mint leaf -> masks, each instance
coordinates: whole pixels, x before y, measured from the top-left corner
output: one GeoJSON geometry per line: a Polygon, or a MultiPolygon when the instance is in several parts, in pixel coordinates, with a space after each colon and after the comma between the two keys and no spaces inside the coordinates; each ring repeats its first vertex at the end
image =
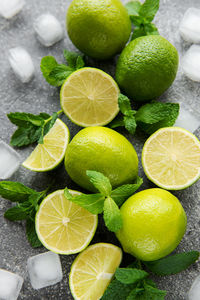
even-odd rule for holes
{"type": "Polygon", "coordinates": [[[124,116],[124,124],[126,129],[130,134],[134,134],[136,130],[137,125],[136,122],[135,117],[133,116],[124,116]]]}
{"type": "Polygon", "coordinates": [[[126,284],[137,283],[139,281],[140,281],[149,276],[150,275],[146,272],[145,271],[134,268],[118,268],[116,271],[115,275],[116,279],[122,283],[126,284]]]}
{"type": "Polygon", "coordinates": [[[38,238],[35,228],[35,222],[33,221],[29,218],[28,220],[27,218],[26,225],[26,235],[29,242],[33,248],[37,248],[42,246],[42,244],[38,238]]]}
{"type": "Polygon", "coordinates": [[[112,128],[122,127],[123,126],[124,127],[125,126],[124,122],[124,118],[121,116],[117,116],[114,120],[109,123],[109,127],[112,128]]]}
{"type": "Polygon", "coordinates": [[[53,56],[47,56],[42,58],[40,68],[44,77],[49,84],[55,86],[57,86],[58,85],[57,80],[53,77],[50,76],[50,74],[53,70],[54,68],[58,66],[58,64],[56,60],[53,56]]]}
{"type": "Polygon", "coordinates": [[[126,4],[125,6],[128,12],[129,16],[139,16],[139,12],[142,5],[140,1],[134,0],[136,1],[131,1],[126,4]]]}
{"type": "Polygon", "coordinates": [[[85,63],[82,56],[78,56],[77,60],[76,61],[76,70],[77,70],[84,67],[85,65],[85,63]]]}
{"type": "Polygon", "coordinates": [[[7,116],[12,123],[20,127],[28,128],[31,124],[32,125],[39,127],[43,125],[44,121],[44,119],[39,115],[34,115],[29,113],[19,112],[14,112],[16,113],[11,113],[7,114],[7,116]]]}
{"type": "Polygon", "coordinates": [[[1,181],[0,184],[0,195],[4,198],[9,200],[13,202],[24,202],[28,200],[29,196],[34,194],[37,193],[37,192],[32,189],[29,188],[22,184],[23,183],[8,181],[1,181]]]}
{"type": "Polygon", "coordinates": [[[146,32],[144,27],[143,25],[139,26],[141,25],[137,26],[134,28],[134,29],[133,33],[131,37],[131,40],[133,40],[137,38],[142,36],[146,36],[146,32]]]}
{"type": "Polygon", "coordinates": [[[152,22],[156,14],[159,9],[159,0],[146,0],[142,6],[141,7],[139,13],[140,16],[144,17],[145,21],[152,22]]]}
{"type": "Polygon", "coordinates": [[[57,86],[61,86],[64,82],[68,76],[72,74],[74,70],[67,66],[62,64],[60,64],[54,68],[49,75],[50,77],[55,79],[56,82],[57,80],[57,86]]]}
{"type": "Polygon", "coordinates": [[[31,126],[27,128],[21,127],[20,127],[15,131],[11,138],[10,143],[12,146],[16,147],[20,147],[27,146],[33,143],[37,142],[40,137],[41,133],[41,128],[39,127],[31,126]]]}
{"type": "Polygon", "coordinates": [[[63,52],[64,58],[65,56],[66,61],[70,68],[71,67],[72,69],[76,69],[77,63],[78,56],[79,58],[80,56],[81,55],[75,52],[72,52],[68,50],[65,49],[63,52]]]}
{"type": "Polygon", "coordinates": [[[100,194],[88,194],[90,195],[83,194],[76,196],[72,196],[71,198],[71,194],[69,197],[69,192],[67,188],[65,188],[64,193],[65,197],[70,201],[86,209],[93,214],[98,214],[103,212],[103,208],[104,202],[105,197],[100,194]]]}
{"type": "Polygon", "coordinates": [[[102,195],[106,197],[109,196],[112,190],[112,187],[109,179],[107,178],[109,177],[104,176],[102,173],[90,170],[87,170],[86,173],[90,180],[90,181],[94,186],[102,195]]]}
{"type": "Polygon", "coordinates": [[[4,217],[11,221],[15,221],[24,220],[28,218],[29,214],[29,209],[26,209],[22,207],[19,205],[14,207],[13,207],[9,209],[5,212],[4,217]]]}
{"type": "Polygon", "coordinates": [[[143,297],[143,294],[145,290],[143,289],[145,288],[136,288],[132,290],[126,299],[127,300],[135,300],[139,299],[138,300],[142,299],[145,300],[145,299],[148,300],[148,299],[143,297]],[[141,295],[141,299],[140,297],[141,295]]]}
{"type": "Polygon", "coordinates": [[[55,123],[58,117],[58,114],[61,112],[55,112],[49,119],[49,121],[45,123],[43,127],[41,129],[40,135],[38,141],[39,144],[43,144],[44,141],[43,140],[44,137],[49,131],[53,126],[55,123]]]}
{"type": "Polygon", "coordinates": [[[39,207],[38,202],[39,204],[40,199],[42,198],[42,194],[40,193],[37,193],[30,195],[28,199],[28,201],[31,205],[31,206],[35,208],[35,211],[37,211],[39,207]]]}
{"type": "Polygon", "coordinates": [[[146,35],[159,35],[159,32],[157,28],[153,23],[148,23],[150,24],[146,24],[145,23],[144,28],[146,35]]]}
{"type": "Polygon", "coordinates": [[[147,297],[147,299],[160,300],[164,300],[167,293],[166,291],[157,289],[157,288],[152,287],[152,286],[145,283],[144,282],[144,286],[147,297]]]}
{"type": "Polygon", "coordinates": [[[120,211],[117,205],[114,200],[110,197],[107,197],[105,201],[104,202],[103,213],[104,213],[103,215],[106,227],[111,231],[114,232],[116,232],[122,228],[122,219],[120,211]]]}
{"type": "Polygon", "coordinates": [[[121,186],[112,191],[111,196],[111,198],[115,201],[118,206],[121,206],[124,202],[126,200],[136,192],[142,184],[143,183],[143,179],[138,176],[136,180],[136,183],[132,184],[128,184],[124,185],[121,186]]]}
{"type": "Polygon", "coordinates": [[[102,300],[126,300],[131,291],[135,288],[135,285],[133,284],[124,284],[120,282],[116,279],[114,279],[109,285],[101,299],[102,300]]]}
{"type": "Polygon", "coordinates": [[[196,262],[196,261],[199,257],[199,252],[195,251],[191,251],[189,252],[185,252],[173,255],[156,261],[150,262],[143,262],[147,268],[151,270],[154,273],[158,275],[163,276],[175,274],[180,272],[186,269],[192,264],[196,262]]]}
{"type": "Polygon", "coordinates": [[[118,98],[118,102],[120,110],[125,116],[126,114],[126,113],[132,110],[130,102],[130,99],[126,96],[120,93],[118,98]]]}

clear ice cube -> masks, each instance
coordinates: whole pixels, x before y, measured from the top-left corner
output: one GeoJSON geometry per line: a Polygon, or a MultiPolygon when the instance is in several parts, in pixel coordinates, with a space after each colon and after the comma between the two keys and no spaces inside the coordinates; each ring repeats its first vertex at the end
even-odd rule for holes
{"type": "Polygon", "coordinates": [[[3,300],[16,300],[18,297],[23,284],[23,279],[22,277],[18,275],[2,269],[0,269],[0,299],[3,300]]]}
{"type": "Polygon", "coordinates": [[[1,14],[4,18],[9,19],[16,15],[17,14],[21,11],[25,3],[25,1],[23,0],[0,0],[0,16],[1,14]]]}
{"type": "Polygon", "coordinates": [[[194,8],[189,8],[186,12],[180,24],[179,30],[182,37],[185,40],[192,43],[200,43],[200,9],[194,8]]]}
{"type": "Polygon", "coordinates": [[[4,142],[2,141],[0,141],[0,179],[6,179],[12,176],[20,166],[20,157],[18,153],[12,148],[4,142]]]}
{"type": "Polygon", "coordinates": [[[187,295],[187,300],[199,300],[200,298],[200,275],[197,277],[196,278],[192,284],[192,285],[187,295]]]}
{"type": "Polygon", "coordinates": [[[179,115],[174,126],[180,127],[184,128],[192,133],[197,130],[200,125],[200,119],[198,119],[190,109],[185,107],[181,105],[179,115]]]}
{"type": "Polygon", "coordinates": [[[37,34],[37,37],[38,39],[43,45],[47,47],[51,46],[62,39],[64,35],[64,32],[62,27],[60,23],[53,15],[49,14],[42,14],[44,15],[39,16],[34,23],[34,28],[37,34]]]}
{"type": "Polygon", "coordinates": [[[23,48],[21,47],[17,47],[9,50],[9,56],[8,58],[13,71],[18,78],[24,83],[26,83],[30,81],[34,75],[34,67],[32,59],[28,52],[23,48]]]}
{"type": "Polygon", "coordinates": [[[62,269],[60,261],[59,255],[50,251],[45,253],[34,256],[29,258],[27,264],[28,271],[32,287],[35,289],[38,289],[46,287],[57,283],[61,281],[63,277],[62,269]]]}
{"type": "Polygon", "coordinates": [[[200,82],[200,46],[198,45],[192,45],[186,53],[182,59],[181,66],[182,64],[182,69],[186,76],[190,79],[194,81],[200,82]]]}

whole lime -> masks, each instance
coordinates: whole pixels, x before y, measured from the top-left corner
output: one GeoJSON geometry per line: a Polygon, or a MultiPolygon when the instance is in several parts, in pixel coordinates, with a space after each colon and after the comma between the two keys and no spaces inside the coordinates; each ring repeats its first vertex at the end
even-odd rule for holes
{"type": "Polygon", "coordinates": [[[66,23],[69,36],[74,45],[82,52],[91,57],[104,60],[109,58],[121,52],[129,38],[131,31],[131,23],[127,12],[120,0],[73,0],[67,11],[67,18],[66,23]]]}
{"type": "Polygon", "coordinates": [[[78,132],[78,133],[72,140],[68,146],[65,157],[65,168],[72,180],[84,188],[89,190],[94,191],[94,187],[90,182],[86,172],[88,170],[92,170],[100,172],[109,178],[113,187],[116,187],[120,185],[133,182],[138,173],[138,158],[135,150],[131,143],[122,135],[111,129],[104,127],[88,127],[78,132]]]}
{"type": "Polygon", "coordinates": [[[165,190],[157,188],[153,188],[142,191],[130,197],[120,208],[123,221],[123,226],[121,230],[116,233],[116,235],[123,247],[124,251],[129,253],[141,260],[146,261],[150,261],[157,260],[171,253],[177,246],[180,242],[186,230],[187,218],[184,210],[181,204],[177,198],[169,192],[165,190]]]}
{"type": "Polygon", "coordinates": [[[171,43],[161,36],[157,35],[152,35],[138,38],[128,44],[119,57],[116,70],[116,80],[122,90],[123,89],[134,101],[147,101],[155,99],[164,93],[171,85],[175,79],[178,67],[178,53],[175,47],[171,43]]]}

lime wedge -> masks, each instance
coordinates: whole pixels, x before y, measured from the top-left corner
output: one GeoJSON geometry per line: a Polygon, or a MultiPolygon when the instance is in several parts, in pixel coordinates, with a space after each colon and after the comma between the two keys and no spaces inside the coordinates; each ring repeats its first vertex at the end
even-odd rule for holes
{"type": "MultiPolygon", "coordinates": [[[[96,230],[98,220],[97,215],[92,214],[83,208],[70,201],[65,198],[64,194],[64,190],[58,190],[51,194],[46,197],[42,202],[36,215],[36,230],[38,237],[43,245],[48,249],[55,253],[64,254],[70,254],[77,253],[85,249],[88,245],[93,237],[96,230]]],[[[75,191],[71,191],[72,194],[81,194],[75,191]]]]}
{"type": "Polygon", "coordinates": [[[67,78],[62,87],[60,92],[61,106],[64,112],[68,117],[71,121],[80,126],[86,127],[91,126],[102,126],[107,124],[115,118],[119,111],[118,102],[119,89],[116,83],[111,76],[102,71],[98,69],[92,68],[83,68],[73,73],[67,78]]]}

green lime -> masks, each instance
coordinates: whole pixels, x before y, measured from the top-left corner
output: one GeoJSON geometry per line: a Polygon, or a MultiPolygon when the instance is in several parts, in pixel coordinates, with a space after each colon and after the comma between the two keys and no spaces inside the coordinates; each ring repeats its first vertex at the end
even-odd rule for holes
{"type": "Polygon", "coordinates": [[[157,260],[171,253],[179,244],[185,232],[187,223],[187,218],[184,210],[178,199],[168,191],[157,188],[153,188],[142,191],[132,196],[122,205],[121,210],[123,225],[122,229],[116,233],[117,237],[121,243],[125,252],[129,253],[141,260],[146,261],[150,261],[157,260]]]}
{"type": "Polygon", "coordinates": [[[116,187],[123,184],[130,183],[135,179],[138,173],[138,158],[135,150],[131,143],[122,135],[111,129],[104,127],[90,127],[80,130],[77,135],[72,140],[68,146],[65,157],[65,168],[72,180],[84,188],[89,190],[94,191],[94,188],[86,174],[86,170],[94,170],[102,173],[109,178],[113,187],[116,187]]]}
{"type": "Polygon", "coordinates": [[[107,59],[121,52],[129,38],[131,31],[131,23],[126,9],[123,5],[120,0],[73,0],[68,10],[66,24],[67,22],[67,30],[70,38],[76,47],[85,54],[94,58],[101,59],[107,59]]]}
{"type": "Polygon", "coordinates": [[[178,67],[178,53],[175,47],[171,43],[161,36],[157,35],[152,36],[147,36],[138,38],[128,44],[126,48],[122,52],[117,63],[116,74],[116,80],[122,90],[123,89],[134,101],[148,101],[157,98],[165,92],[171,85],[175,79],[178,67]]]}

